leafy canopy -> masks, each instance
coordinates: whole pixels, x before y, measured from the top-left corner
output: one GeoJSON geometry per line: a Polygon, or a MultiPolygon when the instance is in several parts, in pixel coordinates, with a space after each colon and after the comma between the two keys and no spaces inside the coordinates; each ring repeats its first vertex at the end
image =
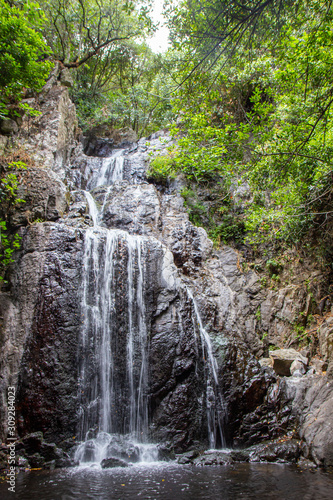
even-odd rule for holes
{"type": "Polygon", "coordinates": [[[182,59],[178,80],[180,84],[172,106],[182,122],[174,132],[179,134],[179,151],[175,161],[191,182],[215,182],[222,179],[227,190],[236,184],[251,185],[252,199],[244,203],[238,217],[244,219],[248,241],[255,244],[269,240],[296,243],[301,241],[305,234],[320,228],[322,238],[329,230],[333,209],[331,200],[332,170],[330,160],[332,153],[332,125],[333,81],[331,63],[333,23],[331,3],[324,0],[297,2],[248,2],[233,2],[188,0],[181,3],[177,12],[185,13],[174,18],[174,49],[182,59]],[[252,17],[254,5],[264,7],[258,17],[252,17]],[[280,29],[274,33],[276,25],[280,29]]]}
{"type": "Polygon", "coordinates": [[[4,0],[0,0],[0,90],[2,103],[12,97],[18,99],[26,87],[39,91],[44,84],[52,65],[50,61],[44,60],[49,56],[50,52],[41,34],[36,31],[45,20],[44,16],[39,6],[36,2],[25,1],[21,7],[10,4],[4,0]]]}

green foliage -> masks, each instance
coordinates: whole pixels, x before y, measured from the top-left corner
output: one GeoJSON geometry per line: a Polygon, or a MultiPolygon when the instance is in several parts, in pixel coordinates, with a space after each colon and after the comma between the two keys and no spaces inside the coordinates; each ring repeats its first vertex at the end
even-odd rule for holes
{"type": "MultiPolygon", "coordinates": [[[[50,52],[43,38],[36,30],[45,19],[37,2],[23,2],[21,8],[4,0],[0,0],[0,114],[3,118],[13,112],[10,108],[22,98],[25,88],[40,90],[44,83],[52,66],[51,62],[45,60],[50,52]]],[[[29,105],[21,105],[22,110],[30,110],[29,105]]]]}
{"type": "MultiPolygon", "coordinates": [[[[333,252],[330,229],[333,222],[332,176],[331,159],[332,154],[333,84],[331,57],[333,42],[333,16],[331,4],[325,0],[298,2],[286,2],[278,20],[274,2],[257,2],[261,17],[253,27],[253,37],[249,39],[250,24],[246,24],[240,38],[217,39],[215,48],[208,50],[215,43],[213,33],[223,33],[228,24],[231,32],[244,16],[239,3],[211,0],[204,5],[196,0],[181,3],[173,20],[174,49],[182,60],[179,79],[182,83],[173,100],[174,112],[178,114],[180,123],[173,131],[179,142],[178,154],[175,159],[177,167],[192,182],[209,184],[223,180],[227,188],[246,181],[251,187],[252,199],[244,202],[240,209],[245,227],[247,243],[256,246],[268,243],[278,246],[282,244],[301,244],[305,235],[314,234],[317,230],[322,243],[333,252]],[[227,10],[229,17],[221,14],[227,10]],[[221,31],[213,30],[216,25],[221,31]]],[[[230,220],[212,231],[213,238],[220,230],[222,239],[227,238],[238,230],[233,223],[232,215],[238,207],[230,204],[230,220]]],[[[278,279],[278,271],[269,273],[278,279]]]]}
{"type": "Polygon", "coordinates": [[[156,181],[164,184],[168,182],[176,177],[175,163],[172,154],[167,155],[161,155],[157,156],[151,160],[149,167],[146,174],[148,179],[152,179],[156,181]]]}
{"type": "Polygon", "coordinates": [[[243,242],[244,238],[244,222],[240,219],[233,213],[229,213],[224,216],[221,223],[217,225],[213,228],[208,230],[208,235],[213,241],[218,243],[222,242],[226,244],[232,243],[237,245],[243,242]]]}
{"type": "Polygon", "coordinates": [[[171,119],[171,107],[170,100],[167,95],[170,91],[170,78],[165,72],[163,65],[163,57],[159,54],[154,54],[146,44],[130,42],[123,43],[108,55],[109,73],[101,62],[93,61],[78,70],[75,85],[72,91],[72,96],[77,106],[80,124],[83,129],[89,129],[93,125],[106,122],[114,128],[130,127],[137,132],[139,136],[147,135],[166,125],[171,119]]]}
{"type": "Polygon", "coordinates": [[[20,161],[15,162],[11,162],[5,166],[1,165],[0,170],[1,174],[0,185],[0,200],[1,204],[0,225],[0,283],[6,283],[5,278],[5,273],[7,268],[10,263],[14,262],[12,256],[15,251],[20,248],[20,236],[16,233],[8,232],[8,224],[7,220],[10,209],[17,204],[24,203],[24,200],[18,198],[17,193],[19,182],[19,171],[26,168],[26,164],[20,161]]]}

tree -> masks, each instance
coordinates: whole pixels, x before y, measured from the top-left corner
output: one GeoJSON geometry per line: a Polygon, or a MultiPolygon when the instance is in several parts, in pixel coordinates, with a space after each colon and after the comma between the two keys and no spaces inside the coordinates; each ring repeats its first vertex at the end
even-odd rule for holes
{"type": "MultiPolygon", "coordinates": [[[[331,154],[333,83],[331,68],[332,32],[333,25],[331,3],[325,0],[316,0],[309,2],[284,2],[283,24],[277,37],[263,37],[264,18],[241,39],[231,37],[222,44],[220,34],[216,32],[219,50],[218,54],[209,53],[203,66],[202,47],[209,47],[213,31],[204,4],[202,16],[186,17],[194,25],[192,33],[204,33],[207,37],[185,36],[182,51],[187,67],[180,72],[181,85],[174,101],[175,112],[181,117],[182,127],[178,153],[175,162],[190,179],[200,183],[219,179],[227,187],[236,182],[250,182],[253,198],[248,206],[244,203],[242,217],[246,226],[248,240],[254,244],[269,240],[279,242],[298,243],[305,235],[320,229],[321,241],[329,232],[333,222],[331,154]],[[251,36],[261,44],[251,46],[251,36]],[[225,47],[234,48],[232,58],[225,47]],[[220,55],[224,51],[217,65],[215,57],[220,55]],[[191,53],[193,62],[188,62],[191,53]]],[[[222,21],[232,28],[238,21],[238,8],[249,2],[237,2],[237,7],[230,21],[222,21]]],[[[272,11],[264,10],[261,16],[272,16],[272,11]]],[[[201,3],[192,1],[182,4],[196,6],[201,3]]],[[[209,8],[223,2],[209,2],[209,8]]],[[[266,10],[275,3],[266,4],[266,10]]],[[[263,2],[250,2],[259,6],[263,2]]],[[[221,199],[221,211],[225,209],[221,199]]],[[[240,22],[245,18],[239,16],[240,22]]]]}
{"type": "Polygon", "coordinates": [[[25,2],[21,8],[10,4],[4,0],[0,0],[0,76],[1,114],[8,114],[9,110],[6,106],[9,102],[15,102],[19,101],[25,88],[40,90],[43,85],[52,65],[50,61],[45,60],[49,54],[49,50],[43,38],[31,25],[38,26],[45,20],[38,4],[34,2],[25,2]]]}
{"type": "Polygon", "coordinates": [[[207,1],[197,0],[185,0],[179,3],[169,2],[167,10],[171,35],[174,46],[189,50],[186,60],[186,66],[190,61],[194,61],[186,75],[187,78],[205,66],[210,67],[221,61],[222,56],[232,57],[239,48],[241,52],[252,46],[262,45],[264,39],[269,37],[273,39],[277,37],[291,9],[297,10],[300,0],[211,0],[207,1]]]}
{"type": "Polygon", "coordinates": [[[93,57],[99,57],[105,59],[120,43],[143,35],[148,20],[146,8],[142,7],[141,12],[136,9],[133,3],[127,0],[53,0],[41,2],[49,21],[44,30],[44,34],[53,52],[53,57],[59,60],[66,68],[77,68],[88,62],[93,57]]]}

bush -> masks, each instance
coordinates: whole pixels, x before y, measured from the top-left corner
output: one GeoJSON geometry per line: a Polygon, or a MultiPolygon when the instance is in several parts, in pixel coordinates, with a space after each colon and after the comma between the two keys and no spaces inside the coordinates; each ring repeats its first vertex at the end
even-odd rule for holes
{"type": "Polygon", "coordinates": [[[171,180],[175,178],[177,173],[176,171],[173,157],[171,155],[165,156],[167,155],[161,155],[155,157],[150,163],[149,168],[146,174],[148,179],[150,179],[163,184],[167,184],[171,180]]]}

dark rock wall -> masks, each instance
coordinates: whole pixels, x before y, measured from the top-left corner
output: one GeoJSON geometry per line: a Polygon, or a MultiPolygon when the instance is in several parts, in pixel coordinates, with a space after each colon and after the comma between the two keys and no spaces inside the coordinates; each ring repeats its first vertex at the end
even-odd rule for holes
{"type": "MultiPolygon", "coordinates": [[[[303,440],[303,454],[321,464],[332,465],[332,382],[323,374],[310,374],[297,379],[277,376],[270,367],[261,367],[258,360],[263,354],[262,327],[282,337],[281,316],[291,318],[297,299],[296,294],[264,292],[255,272],[242,270],[240,254],[227,246],[215,252],[204,230],[190,224],[180,196],[160,192],[154,186],[142,181],[150,147],[158,151],[164,147],[155,137],[148,146],[146,139],[128,148],[125,179],[108,188],[96,188],[92,193],[103,212],[101,224],[110,229],[119,229],[143,236],[149,241],[145,258],[145,302],[149,343],[149,421],[151,438],[179,451],[199,442],[207,445],[207,425],[204,351],[198,329],[198,319],[186,289],[191,290],[199,309],[202,322],[211,339],[213,353],[217,361],[219,382],[223,397],[226,443],[241,446],[291,434],[303,440]]],[[[11,384],[17,386],[18,429],[21,435],[42,430],[47,439],[59,443],[77,434],[81,399],[78,390],[80,359],[80,334],[83,322],[82,297],[84,242],[86,231],[92,224],[86,199],[81,189],[86,187],[90,177],[100,167],[101,158],[89,159],[75,141],[76,113],[64,87],[50,88],[39,103],[43,115],[32,124],[25,120],[19,136],[20,145],[33,153],[40,167],[30,169],[22,186],[22,194],[28,203],[12,214],[12,224],[21,225],[22,245],[11,272],[9,290],[0,294],[1,348],[0,369],[2,438],[6,435],[6,388],[11,384]]],[[[119,379],[120,408],[126,408],[126,387],[123,351],[127,334],[126,295],[126,247],[118,263],[117,312],[114,325],[119,334],[114,349],[119,379]]],[[[330,320],[322,326],[321,347],[328,361],[332,352],[330,320]]],[[[119,430],[123,431],[124,414],[119,413],[119,430]]]]}
{"type": "MultiPolygon", "coordinates": [[[[82,234],[61,224],[56,226],[48,224],[49,236],[48,242],[43,242],[44,263],[36,289],[30,289],[30,293],[35,295],[35,303],[21,363],[18,385],[17,406],[19,416],[18,427],[20,435],[36,431],[42,431],[47,439],[58,442],[75,434],[77,409],[77,357],[78,339],[81,323],[80,296],[82,241],[82,234]]],[[[24,277],[15,284],[21,288],[28,288],[30,284],[24,277]]],[[[25,241],[22,248],[25,249],[25,241]]]]}

